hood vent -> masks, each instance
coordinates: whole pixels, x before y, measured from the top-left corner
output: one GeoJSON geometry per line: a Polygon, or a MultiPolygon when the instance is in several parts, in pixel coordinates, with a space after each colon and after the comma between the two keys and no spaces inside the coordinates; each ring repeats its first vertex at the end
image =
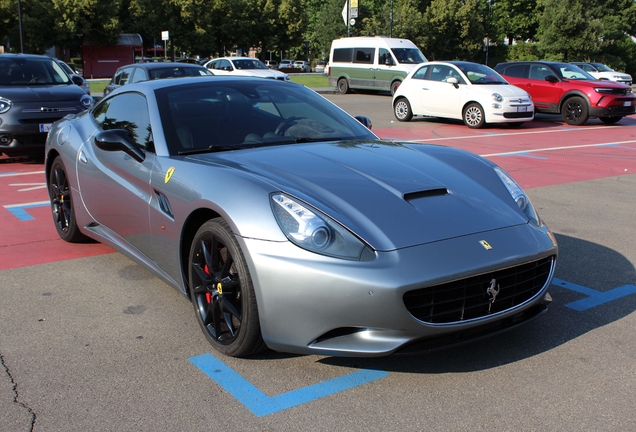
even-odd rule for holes
{"type": "Polygon", "coordinates": [[[448,194],[448,190],[445,188],[436,188],[438,189],[433,189],[414,192],[407,193],[403,195],[404,200],[408,202],[414,200],[422,198],[427,198],[437,196],[443,196],[448,194]]]}

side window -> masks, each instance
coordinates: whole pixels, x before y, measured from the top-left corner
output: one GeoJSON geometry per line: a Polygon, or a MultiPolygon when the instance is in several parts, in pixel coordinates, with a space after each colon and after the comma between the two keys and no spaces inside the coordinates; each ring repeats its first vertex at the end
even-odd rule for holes
{"type": "Polygon", "coordinates": [[[538,80],[544,81],[548,75],[554,75],[554,73],[551,69],[544,65],[531,65],[530,70],[529,79],[538,80]]]}
{"type": "Polygon", "coordinates": [[[113,83],[118,85],[122,74],[123,72],[123,70],[117,70],[112,80],[113,83]]]}
{"type": "Polygon", "coordinates": [[[445,82],[448,78],[452,76],[453,72],[456,74],[457,73],[448,66],[444,65],[433,65],[431,71],[429,79],[433,81],[438,81],[445,82]]]}
{"type": "Polygon", "coordinates": [[[387,64],[387,60],[388,61],[392,64],[396,63],[394,62],[389,50],[382,48],[380,48],[379,53],[378,65],[383,65],[387,64]]]}
{"type": "Polygon", "coordinates": [[[127,68],[123,70],[120,76],[118,84],[120,85],[124,85],[128,83],[130,76],[133,71],[133,68],[127,68]]]}
{"type": "Polygon", "coordinates": [[[349,48],[337,48],[339,49],[334,49],[333,57],[332,61],[335,62],[352,62],[353,54],[353,49],[349,48]]]}
{"type": "Polygon", "coordinates": [[[137,93],[124,93],[113,97],[102,103],[96,107],[92,114],[99,126],[104,130],[119,129],[123,129],[129,132],[133,140],[142,148],[149,150],[152,140],[152,133],[150,124],[148,108],[145,97],[137,93]]]}
{"type": "Polygon", "coordinates": [[[228,70],[233,70],[231,63],[227,60],[221,60],[221,61],[219,64],[219,69],[228,70]]]}
{"type": "Polygon", "coordinates": [[[423,66],[417,70],[412,77],[414,79],[425,79],[427,73],[429,68],[429,66],[423,66]]]}
{"type": "Polygon", "coordinates": [[[139,68],[135,68],[135,70],[134,74],[130,80],[130,83],[134,83],[148,80],[147,74],[145,70],[145,69],[138,67],[139,68]]]}
{"type": "Polygon", "coordinates": [[[517,78],[521,78],[528,79],[528,65],[520,64],[518,65],[513,65],[509,66],[504,70],[502,74],[508,76],[517,78]]]}
{"type": "Polygon", "coordinates": [[[353,62],[358,63],[373,64],[375,52],[375,48],[354,48],[354,57],[353,62]]]}

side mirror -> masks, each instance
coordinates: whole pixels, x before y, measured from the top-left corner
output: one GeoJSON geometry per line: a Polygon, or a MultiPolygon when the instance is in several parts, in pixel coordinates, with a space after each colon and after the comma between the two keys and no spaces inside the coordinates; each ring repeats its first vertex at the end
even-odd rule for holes
{"type": "Polygon", "coordinates": [[[145,159],[145,154],[133,140],[129,132],[123,129],[113,129],[100,132],[94,138],[95,145],[102,150],[107,151],[122,151],[130,156],[138,162],[143,162],[145,159]]]}
{"type": "Polygon", "coordinates": [[[545,80],[551,83],[554,83],[559,81],[557,77],[553,75],[549,75],[545,77],[545,80]]]}
{"type": "Polygon", "coordinates": [[[359,122],[370,130],[372,129],[372,122],[368,117],[364,116],[355,116],[355,119],[359,121],[359,122]]]}
{"type": "Polygon", "coordinates": [[[459,87],[457,78],[453,77],[449,77],[451,78],[446,79],[446,82],[451,84],[456,88],[458,88],[459,87]]]}
{"type": "Polygon", "coordinates": [[[385,61],[385,64],[386,66],[390,66],[394,65],[393,59],[391,57],[387,57],[385,61]]]}
{"type": "Polygon", "coordinates": [[[84,80],[83,79],[83,78],[78,75],[73,75],[72,74],[71,79],[73,82],[75,84],[79,86],[83,85],[84,80]]]}

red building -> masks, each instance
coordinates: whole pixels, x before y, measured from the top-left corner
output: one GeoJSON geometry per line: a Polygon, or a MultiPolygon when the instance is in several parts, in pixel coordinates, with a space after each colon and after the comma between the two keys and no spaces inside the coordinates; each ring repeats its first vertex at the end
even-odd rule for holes
{"type": "Polygon", "coordinates": [[[112,46],[104,46],[92,45],[86,38],[82,47],[83,69],[83,74],[85,78],[111,78],[114,74],[118,67],[128,64],[134,63],[136,55],[143,57],[143,42],[142,37],[138,34],[121,34],[118,45],[112,46]]]}

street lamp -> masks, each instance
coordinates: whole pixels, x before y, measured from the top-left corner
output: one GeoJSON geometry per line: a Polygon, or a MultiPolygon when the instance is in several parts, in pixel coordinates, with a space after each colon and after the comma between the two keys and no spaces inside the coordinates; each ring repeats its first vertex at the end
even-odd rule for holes
{"type": "Polygon", "coordinates": [[[19,26],[20,46],[21,53],[24,53],[23,35],[22,24],[22,15],[21,0],[18,0],[18,10],[19,26]]]}

